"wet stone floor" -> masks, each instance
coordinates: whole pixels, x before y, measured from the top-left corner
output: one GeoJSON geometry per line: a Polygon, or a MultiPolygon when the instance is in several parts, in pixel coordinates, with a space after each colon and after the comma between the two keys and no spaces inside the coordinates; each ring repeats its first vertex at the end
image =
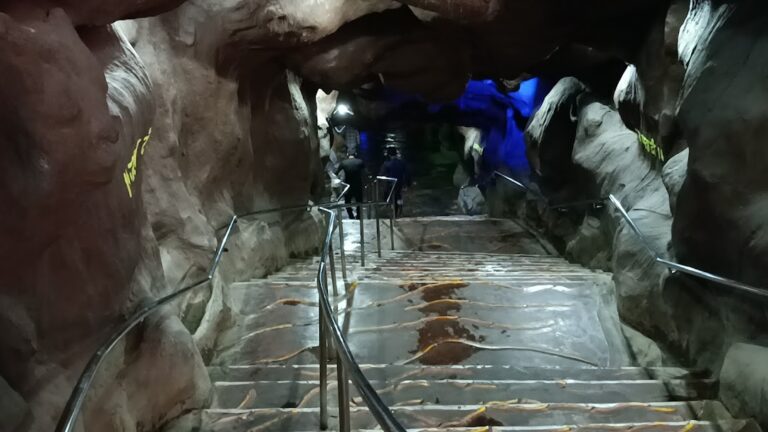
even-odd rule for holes
{"type": "MultiPolygon", "coordinates": [[[[635,367],[621,331],[610,275],[584,269],[547,253],[546,245],[515,222],[473,218],[450,217],[398,220],[392,252],[388,221],[381,226],[383,253],[377,257],[374,221],[365,221],[366,267],[361,265],[358,221],[345,221],[346,280],[342,279],[338,238],[336,246],[337,282],[333,301],[352,350],[368,379],[406,427],[416,430],[430,428],[465,430],[561,430],[565,427],[590,430],[586,425],[614,425],[612,430],[632,430],[640,427],[663,431],[741,430],[749,424],[731,419],[720,403],[708,400],[716,385],[693,371],[666,368],[651,370],[635,367]]],[[[270,278],[236,283],[229,287],[229,300],[240,320],[222,333],[210,371],[215,384],[213,407],[181,418],[170,430],[237,431],[318,431],[320,407],[317,291],[315,281],[317,258],[296,261],[270,278]]],[[[357,430],[376,429],[377,424],[352,388],[352,427],[357,430]]],[[[335,368],[331,363],[329,380],[330,428],[335,428],[337,399],[335,368]]]]}

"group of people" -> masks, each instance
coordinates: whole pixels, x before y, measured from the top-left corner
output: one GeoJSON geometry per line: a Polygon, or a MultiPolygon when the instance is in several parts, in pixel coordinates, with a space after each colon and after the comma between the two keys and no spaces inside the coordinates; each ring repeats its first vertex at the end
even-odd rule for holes
{"type": "MultiPolygon", "coordinates": [[[[381,167],[379,175],[391,178],[397,179],[392,196],[395,202],[395,212],[397,217],[402,216],[403,206],[403,192],[412,184],[406,164],[399,155],[397,147],[388,147],[386,153],[387,159],[381,167]]],[[[357,204],[364,202],[364,189],[367,178],[365,163],[354,153],[350,153],[347,159],[342,161],[334,171],[337,176],[343,172],[345,181],[350,187],[345,197],[345,202],[350,205],[354,200],[357,204]]],[[[355,214],[353,207],[348,207],[347,211],[350,218],[355,219],[362,217],[361,208],[357,206],[355,214]]]]}

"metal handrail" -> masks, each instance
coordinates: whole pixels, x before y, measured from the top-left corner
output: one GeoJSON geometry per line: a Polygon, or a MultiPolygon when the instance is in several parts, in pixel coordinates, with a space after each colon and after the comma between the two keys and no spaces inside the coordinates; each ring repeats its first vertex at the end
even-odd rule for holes
{"type": "Polygon", "coordinates": [[[375,180],[379,180],[388,182],[392,183],[388,197],[385,202],[390,203],[396,188],[398,181],[398,179],[396,178],[384,176],[377,176],[375,180]]]}
{"type": "Polygon", "coordinates": [[[152,313],[176,299],[211,282],[221,261],[227,245],[234,229],[240,219],[259,215],[293,210],[318,208],[322,206],[336,204],[342,200],[350,188],[348,184],[341,182],[346,187],[337,200],[333,202],[316,205],[296,205],[262,210],[232,217],[220,244],[215,253],[208,272],[205,278],[144,306],[136,312],[126,321],[118,326],[106,342],[102,344],[90,359],[80,376],[66,404],[56,428],[56,432],[71,432],[75,430],[77,420],[88,393],[97,373],[106,357],[123,337],[152,313]]]}
{"type": "MultiPolygon", "coordinates": [[[[320,332],[319,336],[320,358],[320,429],[325,430],[328,426],[327,381],[327,368],[326,364],[328,343],[326,332],[330,330],[336,353],[339,406],[339,428],[341,432],[349,432],[351,427],[350,422],[350,403],[348,383],[351,379],[359,394],[382,429],[387,432],[405,432],[405,428],[400,424],[365,376],[350,349],[330,301],[328,291],[328,269],[326,261],[330,259],[331,276],[335,293],[336,287],[336,277],[332,249],[332,238],[337,225],[337,218],[335,210],[340,212],[341,208],[360,207],[374,208],[376,220],[378,252],[381,256],[381,241],[378,208],[391,203],[397,180],[386,177],[377,177],[376,181],[389,181],[394,183],[386,201],[380,202],[376,200],[367,203],[347,204],[338,204],[318,209],[328,214],[328,226],[321,251],[321,257],[317,275],[317,282],[320,311],[320,332]]],[[[343,230],[340,230],[340,244],[343,276],[346,282],[343,230]]],[[[360,216],[361,236],[361,263],[364,267],[364,229],[363,218],[360,216]]],[[[391,237],[394,238],[394,212],[391,225],[391,237]]],[[[339,223],[339,227],[343,229],[343,224],[339,223]]],[[[394,240],[391,242],[394,250],[394,240]]]]}
{"type": "MultiPolygon", "coordinates": [[[[332,239],[336,224],[336,215],[332,209],[320,208],[319,210],[328,213],[328,227],[322,249],[320,263],[317,275],[317,283],[321,316],[319,344],[323,352],[327,342],[324,334],[326,330],[330,330],[337,355],[337,370],[339,401],[339,415],[340,431],[345,432],[350,432],[349,398],[348,385],[346,374],[349,373],[349,378],[355,386],[359,394],[368,407],[372,415],[385,432],[405,432],[406,430],[397,420],[392,412],[384,402],[363,373],[351,350],[342,330],[337,320],[328,296],[327,280],[328,276],[326,261],[330,255],[332,239]]],[[[321,429],[327,428],[327,411],[321,414],[321,429]]],[[[324,378],[321,373],[321,393],[327,394],[322,389],[327,383],[327,374],[324,378]]],[[[321,400],[322,410],[327,410],[327,402],[321,400]]],[[[368,204],[375,205],[382,204],[374,202],[368,204]]],[[[321,362],[325,361],[321,353],[321,362]]],[[[330,276],[335,278],[335,273],[330,276]]]]}
{"type": "MultiPolygon", "coordinates": [[[[398,183],[398,179],[385,176],[377,176],[375,180],[376,184],[376,200],[378,200],[379,189],[378,184],[379,181],[390,182],[391,184],[389,193],[385,203],[391,206],[390,227],[390,237],[391,249],[395,250],[394,222],[397,216],[396,213],[396,203],[393,199],[396,188],[398,183]]],[[[375,207],[378,250],[378,256],[381,257],[381,243],[379,211],[380,206],[375,207]]]]}
{"type": "Polygon", "coordinates": [[[227,243],[237,221],[237,217],[233,217],[223,238],[221,244],[217,250],[206,278],[151,303],[143,307],[128,320],[119,326],[108,339],[90,359],[79,379],[66,405],[56,429],[59,432],[70,432],[75,429],[76,423],[88,392],[99,369],[106,357],[120,340],[154,311],[187,293],[211,282],[220,263],[227,243]]]}
{"type": "MultiPolygon", "coordinates": [[[[344,188],[335,201],[318,204],[300,204],[254,211],[236,216],[239,219],[245,219],[266,214],[305,209],[317,208],[335,204],[343,201],[351,186],[343,181],[338,184],[344,185],[344,188]]],[[[224,227],[220,227],[217,231],[224,229],[224,227]]]]}
{"type": "Polygon", "coordinates": [[[342,181],[341,180],[339,184],[344,185],[345,187],[341,193],[339,195],[337,199],[337,202],[342,202],[340,201],[344,200],[346,194],[347,194],[351,187],[351,185],[342,181]]]}
{"type": "MultiPolygon", "coordinates": [[[[727,286],[755,295],[762,297],[768,297],[768,290],[761,289],[732,279],[727,278],[689,266],[665,259],[658,253],[653,248],[647,237],[640,229],[636,223],[630,216],[617,197],[611,194],[606,198],[601,198],[588,201],[582,201],[576,204],[570,205],[581,205],[588,202],[595,203],[603,203],[608,202],[617,210],[636,236],[639,238],[644,248],[655,261],[673,271],[677,271],[712,282],[727,286]]],[[[547,204],[548,208],[564,208],[566,205],[551,206],[546,198],[540,192],[536,191],[519,181],[495,170],[494,175],[501,177],[507,180],[511,183],[525,190],[530,192],[547,204]]]]}

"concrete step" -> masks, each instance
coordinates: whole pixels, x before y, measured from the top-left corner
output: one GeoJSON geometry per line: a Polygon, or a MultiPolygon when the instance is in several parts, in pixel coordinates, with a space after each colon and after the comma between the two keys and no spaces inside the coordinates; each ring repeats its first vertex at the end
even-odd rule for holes
{"type": "MultiPolygon", "coordinates": [[[[548,266],[480,266],[472,268],[455,268],[448,266],[434,266],[430,267],[414,266],[389,266],[385,267],[372,265],[362,269],[357,269],[356,273],[384,275],[403,275],[424,273],[441,274],[450,274],[456,277],[477,277],[485,275],[534,275],[534,276],[583,274],[587,275],[598,274],[604,274],[579,267],[567,266],[552,267],[548,266]]],[[[270,276],[274,277],[284,275],[293,276],[302,275],[310,275],[317,272],[317,267],[308,267],[302,270],[282,271],[270,276]]]]}
{"type": "Polygon", "coordinates": [[[577,266],[561,264],[495,264],[473,264],[463,263],[459,266],[442,265],[440,262],[423,265],[417,264],[391,264],[373,263],[366,267],[366,271],[373,272],[391,272],[395,271],[406,272],[419,272],[448,271],[474,273],[483,272],[488,273],[509,272],[513,271],[518,272],[525,271],[536,272],[557,272],[561,271],[570,272],[577,270],[592,273],[593,271],[577,266]]]}
{"type": "MultiPolygon", "coordinates": [[[[505,427],[501,426],[487,427],[424,429],[409,429],[408,432],[641,432],[724,432],[760,432],[760,426],[753,420],[729,420],[718,422],[704,422],[700,421],[656,423],[622,424],[564,425],[560,426],[526,427],[505,427]]],[[[374,430],[361,430],[357,432],[371,432],[374,430]]]]}
{"type": "Polygon", "coordinates": [[[399,302],[405,307],[418,303],[427,303],[445,299],[465,300],[487,305],[493,310],[493,305],[506,305],[516,309],[529,305],[561,305],[584,301],[600,292],[608,281],[598,282],[594,278],[586,281],[570,281],[551,283],[546,281],[534,282],[515,280],[507,280],[496,282],[486,281],[478,282],[458,280],[438,281],[402,281],[397,284],[387,281],[359,281],[355,286],[355,307],[363,307],[372,304],[379,306],[399,302]]]}
{"type": "MultiPolygon", "coordinates": [[[[355,275],[352,280],[371,282],[384,282],[394,284],[399,284],[405,282],[447,282],[459,280],[470,282],[497,282],[528,283],[532,284],[543,283],[584,282],[593,280],[597,277],[609,277],[598,273],[553,274],[549,275],[540,274],[518,275],[460,275],[452,273],[442,274],[433,273],[413,274],[369,274],[363,273],[355,275]]],[[[276,283],[285,282],[303,282],[309,284],[316,280],[317,275],[306,274],[282,275],[272,276],[265,280],[276,283]]],[[[336,277],[341,277],[341,273],[337,270],[336,277]]]]}
{"type": "MultiPolygon", "coordinates": [[[[567,260],[561,257],[549,255],[506,255],[466,254],[444,254],[430,253],[408,254],[399,254],[395,252],[385,251],[382,253],[382,257],[378,257],[375,251],[371,254],[373,260],[377,262],[439,262],[437,261],[452,262],[497,263],[520,262],[555,263],[568,263],[567,260]]],[[[344,253],[352,259],[359,259],[359,254],[354,254],[344,253]]]]}
{"type": "MultiPolygon", "coordinates": [[[[383,250],[382,257],[378,257],[376,251],[368,249],[366,253],[366,261],[373,262],[396,262],[400,263],[415,262],[447,262],[466,263],[470,262],[477,263],[560,263],[568,264],[567,260],[561,257],[548,255],[528,255],[498,254],[494,255],[465,253],[466,254],[410,253],[399,253],[395,251],[383,250]]],[[[309,258],[289,261],[287,265],[291,266],[295,265],[314,264],[319,263],[319,257],[309,258]]],[[[360,258],[359,251],[352,252],[346,251],[345,255],[348,261],[353,262],[359,262],[360,258]]],[[[334,254],[337,258],[341,256],[339,251],[335,249],[334,254]]]]}
{"type": "MultiPolygon", "coordinates": [[[[587,381],[657,380],[706,381],[710,376],[707,372],[676,368],[648,368],[630,367],[610,369],[602,368],[562,368],[540,367],[519,367],[504,365],[432,366],[405,365],[401,366],[362,364],[361,368],[368,379],[374,381],[399,382],[405,380],[517,380],[521,381],[538,380],[558,381],[567,379],[587,381]]],[[[209,373],[213,381],[219,382],[226,381],[233,382],[256,381],[310,381],[319,379],[319,366],[315,364],[307,365],[222,366],[209,368],[209,373]]],[[[328,365],[329,374],[335,374],[335,365],[328,365]]]]}
{"type": "Polygon", "coordinates": [[[451,258],[458,257],[476,257],[499,258],[511,257],[512,258],[559,259],[564,258],[552,255],[548,255],[521,253],[500,253],[478,252],[441,251],[423,251],[401,250],[387,250],[383,251],[384,257],[394,257],[398,258],[407,257],[430,257],[434,258],[439,257],[451,258]]]}
{"type": "MultiPolygon", "coordinates": [[[[563,427],[561,425],[683,423],[693,420],[705,420],[731,421],[730,415],[719,402],[711,401],[692,402],[627,403],[615,404],[555,404],[497,403],[486,405],[465,405],[461,406],[441,405],[393,407],[392,411],[403,426],[409,429],[432,428],[499,426],[538,427],[563,427]]],[[[231,409],[212,409],[194,413],[176,423],[170,430],[176,432],[196,430],[212,432],[279,432],[305,430],[319,430],[319,408],[286,408],[245,410],[231,409]]],[[[377,424],[366,407],[351,407],[351,423],[353,429],[378,429],[377,424]]],[[[331,416],[336,416],[335,401],[329,399],[331,416]]],[[[328,426],[335,428],[336,417],[330,417],[328,426]]]]}
{"type": "MultiPolygon", "coordinates": [[[[421,380],[394,381],[371,381],[373,386],[388,406],[486,404],[513,399],[528,403],[608,403],[685,401],[714,398],[717,392],[715,382],[711,380],[699,380],[693,381],[673,380],[669,381],[651,380],[604,381],[548,380],[515,381],[445,380],[437,381],[421,380]]],[[[319,407],[319,381],[260,381],[256,382],[219,382],[215,384],[215,397],[212,408],[236,409],[255,409],[275,407],[290,408],[299,407],[304,408],[319,407]]],[[[330,380],[328,388],[330,399],[338,398],[336,380],[330,380]]],[[[353,387],[351,393],[353,403],[359,406],[365,405],[353,387]]]]}

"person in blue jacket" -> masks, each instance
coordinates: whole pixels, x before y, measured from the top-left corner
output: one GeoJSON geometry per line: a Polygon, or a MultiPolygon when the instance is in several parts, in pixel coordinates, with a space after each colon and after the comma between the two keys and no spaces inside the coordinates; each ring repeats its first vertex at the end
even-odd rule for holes
{"type": "Polygon", "coordinates": [[[395,202],[395,208],[396,216],[401,217],[403,210],[403,191],[411,186],[411,178],[406,163],[400,158],[396,147],[390,147],[386,149],[387,159],[380,169],[380,175],[397,179],[393,195],[395,202]]]}

